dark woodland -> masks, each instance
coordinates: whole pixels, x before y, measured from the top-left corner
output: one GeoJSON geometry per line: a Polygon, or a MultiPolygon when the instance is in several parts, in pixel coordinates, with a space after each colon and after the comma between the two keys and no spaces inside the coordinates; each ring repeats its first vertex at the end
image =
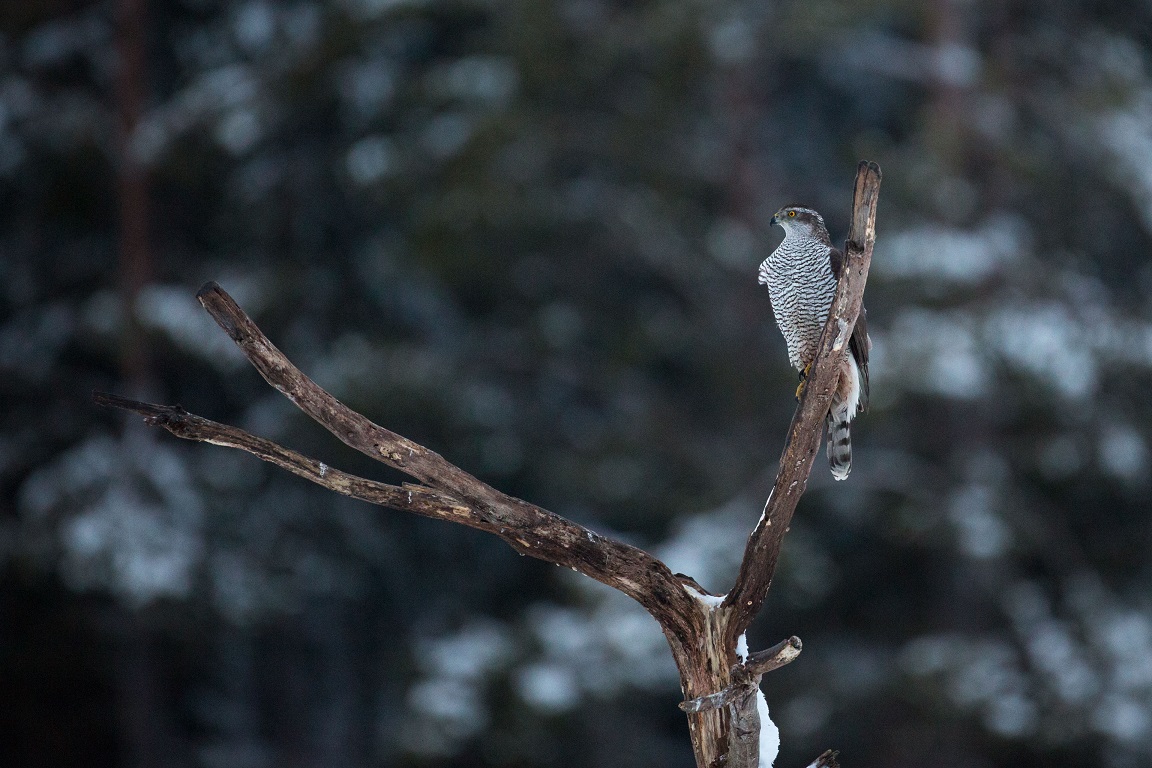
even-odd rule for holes
{"type": "Polygon", "coordinates": [[[777,767],[799,768],[830,747],[845,768],[1143,767],[1152,762],[1152,9],[1145,3],[1000,2],[684,2],[357,0],[26,1],[0,5],[0,702],[0,766],[213,768],[409,766],[695,766],[682,689],[666,635],[639,604],[583,575],[514,553],[498,536],[349,499],[229,448],[188,442],[92,401],[92,391],[174,405],[389,487],[412,479],[341,444],[264,381],[196,300],[199,287],[215,280],[303,372],[353,410],[430,449],[485,484],[657,558],[716,595],[731,587],[774,480],[793,416],[796,380],[755,268],[780,239],[767,222],[779,206],[800,201],[823,212],[837,245],[848,236],[857,160],[874,159],[885,171],[866,295],[873,346],[871,408],[854,424],[852,477],[834,484],[820,455],[794,514],[763,606],[746,634],[753,652],[799,636],[804,652],[761,683],[781,742],[777,767]]]}

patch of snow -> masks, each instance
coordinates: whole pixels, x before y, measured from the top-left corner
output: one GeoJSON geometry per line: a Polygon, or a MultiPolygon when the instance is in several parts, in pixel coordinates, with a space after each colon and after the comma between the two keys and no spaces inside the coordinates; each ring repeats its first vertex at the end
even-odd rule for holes
{"type": "Polygon", "coordinates": [[[1069,400],[1083,399],[1092,395],[1097,385],[1098,367],[1092,350],[1099,340],[1103,344],[1111,334],[1111,329],[1104,324],[1081,322],[1065,304],[1052,302],[1007,308],[989,315],[984,325],[985,346],[994,348],[1010,363],[1043,379],[1069,400]]]}
{"type": "Polygon", "coordinates": [[[1109,425],[1103,430],[1099,440],[1099,456],[1102,467],[1112,475],[1135,483],[1141,481],[1146,475],[1146,469],[1148,462],[1148,448],[1139,431],[1129,425],[1123,424],[1109,425]]]}
{"type": "Polygon", "coordinates": [[[872,332],[874,371],[900,371],[903,377],[902,382],[889,380],[885,383],[961,399],[974,399],[987,393],[991,380],[983,342],[978,339],[976,322],[971,317],[960,311],[932,311],[917,308],[901,311],[889,333],[872,332]]]}
{"type": "Polygon", "coordinates": [[[1105,113],[1097,119],[1096,126],[1099,145],[1108,156],[1109,171],[1116,182],[1127,190],[1137,212],[1142,216],[1145,229],[1152,232],[1152,162],[1148,162],[1152,154],[1152,131],[1149,127],[1149,119],[1152,114],[1152,89],[1146,89],[1124,108],[1105,113]]]}
{"type": "Polygon", "coordinates": [[[244,362],[242,354],[238,352],[230,338],[220,330],[197,302],[188,286],[152,284],[147,286],[138,294],[133,310],[137,318],[146,328],[163,333],[180,348],[224,369],[234,368],[244,362]]]}
{"type": "Polygon", "coordinates": [[[831,60],[847,69],[858,69],[912,82],[940,81],[962,88],[970,87],[977,83],[983,70],[983,60],[977,50],[952,42],[939,45],[928,45],[904,40],[891,35],[876,33],[864,33],[854,37],[851,46],[845,45],[835,51],[831,60]]]}
{"type": "Polygon", "coordinates": [[[778,728],[769,717],[769,710],[763,692],[757,689],[757,708],[760,722],[759,751],[759,768],[771,768],[778,754],[780,745],[780,734],[778,728]]]}
{"type": "Polygon", "coordinates": [[[699,584],[732,583],[738,570],[748,532],[748,511],[761,502],[750,497],[741,495],[710,511],[689,517],[679,522],[672,536],[655,549],[654,554],[666,563],[673,572],[690,574],[699,584]]]}
{"type": "Polygon", "coordinates": [[[481,679],[504,667],[513,656],[513,639],[511,631],[503,624],[490,620],[475,620],[454,634],[430,640],[420,640],[413,646],[421,650],[418,657],[421,666],[433,674],[472,680],[481,679]]]}
{"type": "Polygon", "coordinates": [[[121,441],[98,435],[61,455],[58,460],[38,470],[21,486],[20,505],[31,520],[40,525],[58,525],[53,531],[61,546],[60,566],[65,582],[77,590],[108,588],[136,607],[163,597],[186,598],[191,592],[204,552],[203,534],[204,510],[181,454],[172,448],[157,444],[146,434],[129,433],[121,441]]]}
{"type": "Polygon", "coordinates": [[[719,607],[727,595],[714,596],[702,593],[692,587],[692,586],[685,584],[684,589],[694,598],[708,607],[713,610],[719,607]]]}
{"type": "Polygon", "coordinates": [[[581,696],[579,684],[574,673],[569,667],[556,663],[538,663],[526,667],[520,670],[515,679],[516,688],[520,698],[536,709],[551,713],[560,713],[571,709],[579,703],[581,696]]]}
{"type": "Polygon", "coordinates": [[[985,484],[972,483],[962,487],[954,493],[949,504],[949,518],[957,530],[959,546],[969,556],[978,559],[988,559],[1004,555],[1012,547],[1013,539],[1011,530],[1002,520],[997,509],[998,498],[995,489],[985,484]]]}
{"type": "Polygon", "coordinates": [[[510,58],[491,56],[470,56],[436,67],[426,75],[426,88],[432,96],[441,99],[456,99],[479,106],[502,107],[519,91],[520,75],[514,63],[510,58]]]}
{"type": "Polygon", "coordinates": [[[397,154],[394,144],[390,138],[380,135],[372,135],[361,139],[351,146],[345,157],[345,169],[353,181],[360,186],[368,186],[394,173],[398,165],[397,154]]]}
{"type": "Polygon", "coordinates": [[[677,682],[675,667],[666,651],[666,641],[657,624],[623,595],[597,592],[600,602],[590,613],[551,605],[537,605],[529,610],[528,627],[541,648],[540,663],[568,669],[574,681],[573,694],[610,695],[624,686],[663,690],[677,682]]]}
{"type": "Polygon", "coordinates": [[[935,224],[899,233],[886,238],[877,244],[875,263],[878,273],[892,276],[959,284],[974,284],[987,279],[1005,267],[1018,262],[1021,255],[1031,251],[1031,234],[1023,218],[1002,212],[991,216],[974,230],[947,228],[935,224]]]}

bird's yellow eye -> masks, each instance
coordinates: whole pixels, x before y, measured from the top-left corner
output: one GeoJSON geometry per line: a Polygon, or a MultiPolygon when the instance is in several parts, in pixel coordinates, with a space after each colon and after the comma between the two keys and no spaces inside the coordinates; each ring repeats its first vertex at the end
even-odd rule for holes
{"type": "Polygon", "coordinates": [[[794,217],[796,216],[796,212],[794,211],[788,211],[787,213],[788,217],[794,217]]]}

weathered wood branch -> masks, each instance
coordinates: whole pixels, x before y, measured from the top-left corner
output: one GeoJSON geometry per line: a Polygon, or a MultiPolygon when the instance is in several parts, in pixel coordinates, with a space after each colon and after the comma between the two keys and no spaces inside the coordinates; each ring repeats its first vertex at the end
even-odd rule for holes
{"type": "MultiPolygon", "coordinates": [[[[494,489],[427,448],[370,421],[321,388],[290,362],[220,286],[209,282],[196,297],[269,384],[347,445],[419,481],[395,486],[352,475],[234,427],[196,416],[177,406],[155,405],[97,393],[96,403],[139,413],[150,425],[161,426],[179,437],[240,449],[341,494],[391,508],[458,523],[495,534],[520,553],[581,572],[634,598],[656,619],[665,634],[679,670],[696,760],[699,768],[755,768],[758,756],[760,723],[755,703],[760,676],[796,658],[802,644],[794,637],[736,664],[736,643],[760,609],[772,579],[784,534],[811,472],[836,380],[835,358],[844,351],[860,308],[875,235],[875,209],[881,170],[873,163],[860,163],[856,183],[852,226],[836,296],[780,462],[780,470],[760,521],[750,536],[735,587],[722,599],[705,594],[692,578],[672,574],[665,564],[643,550],[596,533],[565,518],[494,489]]],[[[827,752],[812,765],[835,766],[834,753],[827,752]]]]}
{"type": "Polygon", "coordinates": [[[701,712],[726,708],[729,716],[729,727],[727,765],[734,768],[752,768],[759,765],[761,721],[757,704],[760,683],[763,675],[792,661],[798,656],[802,648],[800,638],[791,637],[768,649],[751,655],[743,662],[733,667],[730,674],[731,682],[725,689],[716,693],[681,703],[680,708],[687,712],[701,712]]]}
{"type": "MultiPolygon", "coordinates": [[[[449,495],[424,486],[409,484],[395,486],[355,476],[330,467],[326,464],[232,426],[219,423],[187,412],[180,406],[155,405],[98,392],[93,397],[97,404],[131,411],[144,416],[146,424],[162,427],[177,437],[239,449],[335,492],[370,503],[408,511],[427,517],[461,523],[502,536],[507,541],[506,535],[472,516],[468,505],[449,495]]],[[[533,554],[513,539],[509,544],[526,554],[533,554]]]]}
{"type": "Polygon", "coordinates": [[[758,685],[745,686],[739,695],[729,708],[729,722],[728,749],[726,765],[742,768],[758,768],[760,761],[760,739],[762,724],[758,707],[758,685]]]}
{"type": "Polygon", "coordinates": [[[735,585],[724,601],[724,607],[733,611],[726,630],[733,647],[758,613],[770,587],[785,534],[800,497],[804,493],[823,434],[823,424],[838,380],[837,359],[846,347],[860,311],[875,239],[875,225],[881,173],[878,164],[861,161],[855,182],[852,221],[845,249],[844,265],[833,302],[805,388],[790,427],[788,440],[780,461],[780,469],[759,521],[749,538],[735,585]]]}
{"type": "Polygon", "coordinates": [[[208,283],[196,294],[199,301],[271,386],[286,396],[297,407],[347,445],[422,482],[429,487],[459,500],[469,512],[455,521],[495,533],[521,553],[574,569],[629,595],[646,607],[666,629],[670,625],[683,632],[678,617],[692,612],[691,599],[680,582],[663,563],[645,551],[599,534],[528,502],[504,494],[451,463],[432,450],[380,426],[346,406],[300,371],[263,333],[227,293],[214,283],[208,283]]]}
{"type": "Polygon", "coordinates": [[[806,768],[840,768],[836,759],[839,753],[830,749],[824,752],[806,768]]]}
{"type": "Polygon", "coordinates": [[[798,637],[793,636],[766,650],[752,654],[742,663],[735,666],[731,672],[732,683],[722,691],[680,703],[679,707],[686,712],[698,712],[721,708],[732,704],[749,689],[757,687],[763,674],[783,666],[797,658],[802,648],[802,643],[798,637]]]}

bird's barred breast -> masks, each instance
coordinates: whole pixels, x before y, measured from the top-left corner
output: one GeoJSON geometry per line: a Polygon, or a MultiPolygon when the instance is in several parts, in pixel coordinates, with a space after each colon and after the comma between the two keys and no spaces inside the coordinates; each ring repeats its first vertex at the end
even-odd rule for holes
{"type": "Polygon", "coordinates": [[[764,273],[776,321],[787,343],[790,361],[795,368],[802,368],[810,362],[813,356],[835,292],[836,282],[831,272],[828,247],[818,243],[812,243],[805,247],[789,242],[792,238],[786,238],[765,263],[764,273]]]}

